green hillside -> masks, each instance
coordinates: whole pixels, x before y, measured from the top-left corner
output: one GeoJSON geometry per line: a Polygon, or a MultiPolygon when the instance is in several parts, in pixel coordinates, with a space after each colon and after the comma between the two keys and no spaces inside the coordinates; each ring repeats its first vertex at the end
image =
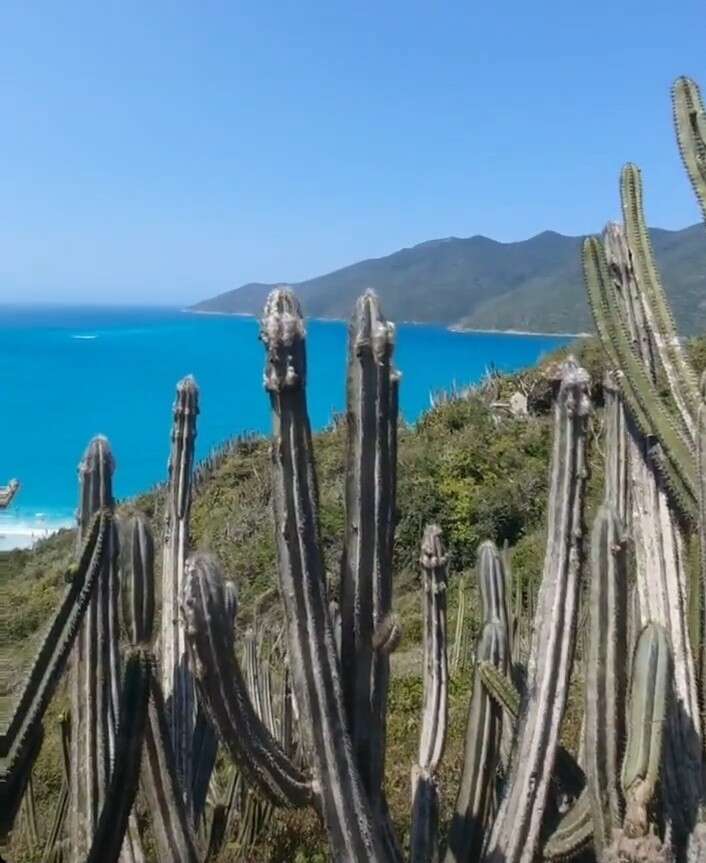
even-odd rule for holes
{"type": "MultiPolygon", "coordinates": [[[[512,329],[555,332],[581,332],[593,329],[582,282],[580,253],[583,237],[569,237],[548,231],[522,242],[502,243],[481,236],[435,240],[376,259],[369,259],[294,286],[308,316],[346,318],[357,296],[369,286],[377,291],[391,320],[409,320],[484,329],[512,329]]],[[[652,229],[653,246],[681,332],[695,334],[706,330],[706,249],[702,224],[676,231],[652,229]]],[[[252,283],[195,305],[194,311],[259,314],[271,285],[252,283]]]]}

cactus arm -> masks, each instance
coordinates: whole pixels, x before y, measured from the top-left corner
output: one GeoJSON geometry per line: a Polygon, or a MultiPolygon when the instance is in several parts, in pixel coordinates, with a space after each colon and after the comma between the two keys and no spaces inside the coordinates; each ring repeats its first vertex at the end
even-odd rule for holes
{"type": "Polygon", "coordinates": [[[435,525],[429,525],[425,530],[422,542],[420,563],[422,571],[424,634],[424,685],[422,723],[417,760],[412,770],[412,812],[410,848],[411,863],[426,863],[436,859],[439,804],[436,774],[443,754],[446,736],[448,688],[448,674],[446,650],[446,615],[447,559],[441,536],[441,530],[435,525]]]}
{"type": "Polygon", "coordinates": [[[121,586],[121,593],[123,604],[123,619],[130,644],[148,644],[152,640],[154,612],[154,542],[148,521],[142,516],[138,516],[130,520],[127,531],[127,554],[130,562],[123,569],[123,578],[121,586]]]}
{"type": "Polygon", "coordinates": [[[624,167],[621,178],[621,195],[627,244],[632,253],[632,259],[647,325],[651,333],[657,353],[682,420],[691,440],[693,440],[695,415],[698,403],[698,387],[696,377],[681,347],[672,315],[654,259],[649,234],[644,217],[642,183],[639,169],[635,165],[629,164],[624,167]]]}
{"type": "Polygon", "coordinates": [[[565,860],[577,854],[591,844],[593,839],[594,829],[592,814],[592,801],[587,787],[582,792],[568,811],[561,819],[542,848],[542,859],[547,860],[565,860]]]}
{"type": "Polygon", "coordinates": [[[513,722],[517,721],[520,715],[521,695],[509,677],[492,662],[479,660],[477,669],[480,681],[490,696],[513,722]]]}
{"type": "Polygon", "coordinates": [[[392,382],[393,371],[391,365],[394,342],[394,326],[383,319],[376,294],[369,290],[358,299],[350,329],[347,380],[347,420],[348,436],[345,493],[345,532],[341,579],[341,678],[347,717],[358,769],[371,804],[376,809],[383,781],[387,692],[389,680],[389,656],[374,650],[372,644],[375,631],[390,611],[392,592],[392,544],[394,532],[394,463],[397,423],[392,382]]]}
{"type": "Polygon", "coordinates": [[[7,486],[0,487],[0,510],[9,507],[20,488],[20,484],[18,480],[14,479],[9,482],[7,486]]]}
{"type": "Polygon", "coordinates": [[[179,779],[170,736],[170,730],[160,681],[154,670],[150,679],[150,690],[141,775],[142,784],[150,811],[154,814],[152,825],[159,859],[176,863],[202,863],[190,825],[179,779]]]}
{"type": "Polygon", "coordinates": [[[138,788],[150,685],[151,659],[148,651],[138,648],[127,658],[120,700],[120,709],[114,760],[110,783],[101,809],[96,831],[85,863],[117,863],[128,826],[129,817],[138,788]]]}
{"type": "Polygon", "coordinates": [[[479,669],[484,665],[493,666],[503,675],[508,661],[507,632],[498,620],[485,623],[477,648],[477,661],[473,691],[469,708],[466,731],[463,769],[443,863],[464,863],[468,860],[478,860],[487,835],[487,823],[494,792],[495,772],[499,757],[502,726],[501,708],[489,695],[483,683],[479,669]]]}
{"type": "Polygon", "coordinates": [[[619,385],[615,372],[606,372],[603,388],[606,417],[606,427],[605,431],[606,449],[603,503],[613,508],[620,524],[626,529],[629,521],[630,485],[630,477],[626,418],[619,385]]]}
{"type": "Polygon", "coordinates": [[[65,714],[61,714],[59,721],[59,727],[62,749],[62,783],[54,814],[43,852],[42,863],[50,863],[61,841],[61,836],[63,832],[69,805],[70,745],[69,741],[70,727],[70,718],[65,714]]]}
{"type": "Polygon", "coordinates": [[[699,503],[700,516],[698,522],[700,553],[700,603],[701,623],[700,628],[701,634],[699,659],[702,696],[706,690],[706,372],[701,378],[701,392],[702,396],[697,415],[697,459],[699,503]]]}
{"type": "Polygon", "coordinates": [[[664,628],[654,623],[648,623],[639,636],[633,661],[627,719],[627,741],[621,777],[626,806],[624,832],[633,836],[645,836],[648,830],[648,816],[647,809],[652,799],[661,769],[663,754],[663,739],[671,691],[671,655],[667,635],[664,628]]]}
{"type": "Polygon", "coordinates": [[[71,568],[72,575],[61,603],[47,630],[12,714],[0,732],[0,789],[8,776],[16,769],[25,741],[33,737],[64,668],[95,586],[103,561],[107,533],[112,522],[109,510],[101,510],[95,514],[85,536],[77,564],[71,568]]]}
{"type": "Polygon", "coordinates": [[[594,827],[594,848],[599,858],[611,840],[613,830],[619,828],[622,818],[622,806],[619,777],[624,736],[624,706],[627,688],[626,671],[628,660],[626,636],[627,612],[627,577],[623,528],[613,510],[604,505],[599,508],[593,527],[591,541],[591,576],[589,592],[589,614],[590,626],[586,661],[585,704],[585,767],[594,827]]]}
{"type": "Polygon", "coordinates": [[[197,419],[199,412],[199,390],[194,378],[189,376],[178,382],[173,412],[163,548],[160,648],[161,679],[178,772],[190,806],[189,794],[192,778],[192,741],[196,711],[193,685],[187,663],[184,627],[179,614],[179,606],[185,577],[184,569],[189,547],[189,525],[192,495],[192,485],[197,419]]]}
{"type": "Polygon", "coordinates": [[[610,275],[603,247],[596,238],[589,238],[584,242],[583,256],[584,272],[589,301],[598,333],[612,367],[621,370],[621,390],[630,413],[641,434],[645,436],[655,435],[662,445],[664,453],[664,478],[680,509],[694,521],[697,516],[694,455],[664,407],[644,367],[632,350],[620,313],[620,307],[613,280],[610,275]]]}
{"type": "Polygon", "coordinates": [[[187,642],[191,668],[198,687],[201,702],[233,759],[251,783],[256,785],[263,795],[276,805],[301,806],[313,802],[312,785],[291,762],[259,718],[248,693],[241,669],[235,657],[232,621],[227,611],[223,576],[214,558],[197,552],[187,559],[182,607],[187,625],[187,642]]]}
{"type": "Polygon", "coordinates": [[[585,444],[587,420],[590,407],[588,374],[570,361],[564,365],[560,389],[556,400],[546,555],[543,576],[538,598],[534,638],[528,666],[528,696],[514,753],[508,792],[502,802],[490,837],[486,859],[498,863],[530,863],[536,850],[558,741],[559,728],[567,697],[575,637],[579,579],[582,557],[583,503],[586,474],[585,444]]]}
{"type": "Polygon", "coordinates": [[[328,614],[324,565],[318,538],[318,502],[310,429],[305,396],[306,359],[303,322],[297,301],[289,290],[275,290],[268,299],[260,333],[266,349],[265,385],[270,395],[273,415],[273,499],[280,585],[287,620],[289,657],[305,749],[313,762],[315,777],[321,789],[321,807],[333,856],[354,861],[382,861],[394,858],[384,847],[359,777],[348,732],[334,636],[328,614]]]}
{"type": "Polygon", "coordinates": [[[706,218],[706,116],[700,92],[695,82],[687,77],[679,77],[674,84],[672,94],[674,119],[679,147],[682,158],[705,218],[706,218]]]}

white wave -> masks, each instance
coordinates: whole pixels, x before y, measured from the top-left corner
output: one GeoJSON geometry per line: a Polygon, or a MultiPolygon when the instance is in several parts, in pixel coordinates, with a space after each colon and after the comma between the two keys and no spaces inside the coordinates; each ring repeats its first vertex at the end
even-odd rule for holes
{"type": "Polygon", "coordinates": [[[90,341],[98,339],[96,335],[77,334],[71,336],[72,339],[77,340],[84,340],[90,341]]]}

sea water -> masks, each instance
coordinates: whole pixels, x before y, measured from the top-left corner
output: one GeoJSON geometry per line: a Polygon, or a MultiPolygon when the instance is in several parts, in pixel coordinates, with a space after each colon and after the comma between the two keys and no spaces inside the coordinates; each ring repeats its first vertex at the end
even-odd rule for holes
{"type": "MultiPolygon", "coordinates": [[[[10,508],[0,513],[0,548],[28,545],[40,535],[73,521],[77,499],[77,464],[91,436],[100,433],[109,437],[116,460],[114,492],[121,499],[148,488],[166,477],[171,413],[177,380],[193,373],[202,391],[196,455],[202,458],[216,445],[242,432],[268,432],[271,422],[268,399],[262,385],[263,349],[258,340],[258,321],[249,317],[197,315],[176,309],[0,307],[0,486],[17,477],[23,487],[10,508]]],[[[567,342],[567,338],[486,333],[456,333],[437,326],[399,325],[395,361],[402,374],[400,397],[402,417],[412,423],[429,407],[431,393],[476,382],[493,366],[508,371],[534,364],[542,355],[567,342]]],[[[308,404],[313,427],[320,430],[345,403],[345,367],[347,328],[342,322],[308,321],[308,404]]]]}

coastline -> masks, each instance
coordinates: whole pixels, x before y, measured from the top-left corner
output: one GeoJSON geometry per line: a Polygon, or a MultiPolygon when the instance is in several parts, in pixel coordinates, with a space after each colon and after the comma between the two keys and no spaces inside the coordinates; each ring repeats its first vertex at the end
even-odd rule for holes
{"type": "MultiPolygon", "coordinates": [[[[450,332],[459,333],[493,334],[498,335],[530,336],[566,338],[590,338],[593,334],[589,332],[553,332],[513,329],[478,328],[464,327],[455,324],[447,325],[431,323],[413,320],[403,320],[395,323],[407,325],[424,326],[438,326],[450,332]]],[[[187,308],[180,309],[182,313],[200,315],[231,317],[252,318],[257,319],[257,315],[244,312],[232,312],[187,308]]],[[[346,319],[334,317],[315,317],[310,319],[322,322],[330,322],[347,323],[346,319]]]]}

